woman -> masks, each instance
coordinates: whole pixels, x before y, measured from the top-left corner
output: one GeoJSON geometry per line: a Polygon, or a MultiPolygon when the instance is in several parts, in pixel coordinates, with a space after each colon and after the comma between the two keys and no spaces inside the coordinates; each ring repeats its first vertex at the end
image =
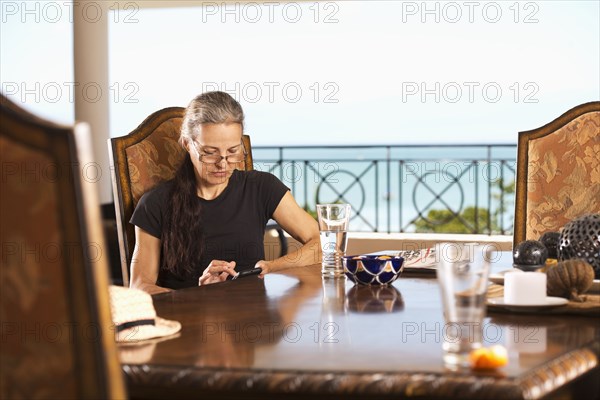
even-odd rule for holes
{"type": "Polygon", "coordinates": [[[321,253],[317,222],[298,206],[288,188],[271,174],[257,171],[242,171],[245,153],[242,142],[244,115],[240,104],[225,92],[209,92],[196,97],[187,107],[181,129],[180,143],[188,154],[173,180],[164,183],[145,194],[140,200],[130,221],[135,225],[136,242],[131,267],[131,285],[153,294],[174,289],[221,282],[240,271],[256,267],[262,268],[261,275],[291,267],[308,265],[320,262],[321,253]],[[304,246],[274,261],[265,261],[263,240],[266,223],[271,218],[304,246]]]}

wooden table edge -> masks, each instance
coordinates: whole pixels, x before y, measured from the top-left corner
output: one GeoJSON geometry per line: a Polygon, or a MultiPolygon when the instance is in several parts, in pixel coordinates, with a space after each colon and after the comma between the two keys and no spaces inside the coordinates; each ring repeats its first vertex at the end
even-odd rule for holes
{"type": "Polygon", "coordinates": [[[600,341],[596,340],[581,348],[564,354],[546,364],[536,368],[524,377],[514,378],[501,378],[479,374],[468,375],[458,374],[442,374],[427,372],[397,372],[323,371],[251,369],[201,368],[189,368],[173,365],[127,364],[122,365],[132,396],[140,389],[147,394],[163,388],[172,396],[178,392],[245,392],[252,391],[257,394],[286,394],[293,393],[330,396],[350,395],[367,396],[385,395],[414,396],[472,399],[492,398],[521,399],[540,398],[556,390],[599,366],[600,350],[600,341]]]}

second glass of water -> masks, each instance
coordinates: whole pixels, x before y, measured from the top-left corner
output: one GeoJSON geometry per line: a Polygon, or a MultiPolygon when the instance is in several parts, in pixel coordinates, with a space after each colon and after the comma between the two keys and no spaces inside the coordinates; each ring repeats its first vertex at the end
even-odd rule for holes
{"type": "Polygon", "coordinates": [[[469,367],[469,355],[472,350],[481,347],[483,343],[482,331],[486,308],[486,298],[490,265],[490,249],[486,246],[481,246],[474,244],[441,243],[436,246],[436,255],[440,258],[437,270],[437,278],[440,285],[445,323],[443,334],[444,340],[443,345],[445,365],[452,367],[469,367]]]}
{"type": "Polygon", "coordinates": [[[347,240],[347,234],[351,208],[349,204],[317,204],[317,211],[320,233],[320,238],[322,253],[322,272],[324,277],[339,277],[344,275],[342,259],[346,252],[347,240]]]}

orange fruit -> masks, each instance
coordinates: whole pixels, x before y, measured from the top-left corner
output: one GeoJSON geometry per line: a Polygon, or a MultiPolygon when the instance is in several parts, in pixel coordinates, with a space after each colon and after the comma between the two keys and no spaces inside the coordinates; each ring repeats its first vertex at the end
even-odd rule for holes
{"type": "Polygon", "coordinates": [[[507,351],[502,345],[495,345],[488,348],[481,348],[471,351],[469,356],[471,363],[472,369],[492,369],[504,366],[508,361],[508,356],[507,351]]]}

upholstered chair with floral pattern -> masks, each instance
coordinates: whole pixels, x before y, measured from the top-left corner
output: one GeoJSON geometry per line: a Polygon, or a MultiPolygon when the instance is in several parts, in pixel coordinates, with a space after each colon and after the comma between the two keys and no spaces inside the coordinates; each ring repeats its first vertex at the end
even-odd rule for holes
{"type": "MultiPolygon", "coordinates": [[[[184,160],[185,150],[178,142],[185,109],[181,107],[172,107],[157,111],[145,119],[136,129],[126,136],[110,139],[109,145],[118,237],[123,285],[128,286],[129,280],[129,267],[135,243],[134,226],[129,221],[138,202],[142,195],[160,183],[173,178],[178,168],[184,160]]],[[[243,143],[247,153],[244,165],[246,170],[252,170],[253,164],[250,139],[248,135],[243,135],[243,143]]]]}
{"type": "Polygon", "coordinates": [[[123,378],[116,351],[108,294],[108,266],[101,223],[99,203],[95,185],[83,177],[81,167],[92,162],[89,126],[82,123],[72,126],[57,125],[36,117],[0,95],[0,156],[2,166],[0,235],[2,242],[0,281],[2,336],[0,364],[0,399],[125,398],[123,378]]]}
{"type": "Polygon", "coordinates": [[[514,244],[526,240],[538,240],[544,232],[558,231],[568,222],[583,215],[591,213],[600,213],[600,102],[590,102],[573,108],[555,120],[537,129],[519,133],[517,166],[516,203],[514,227],[514,244]]]}

